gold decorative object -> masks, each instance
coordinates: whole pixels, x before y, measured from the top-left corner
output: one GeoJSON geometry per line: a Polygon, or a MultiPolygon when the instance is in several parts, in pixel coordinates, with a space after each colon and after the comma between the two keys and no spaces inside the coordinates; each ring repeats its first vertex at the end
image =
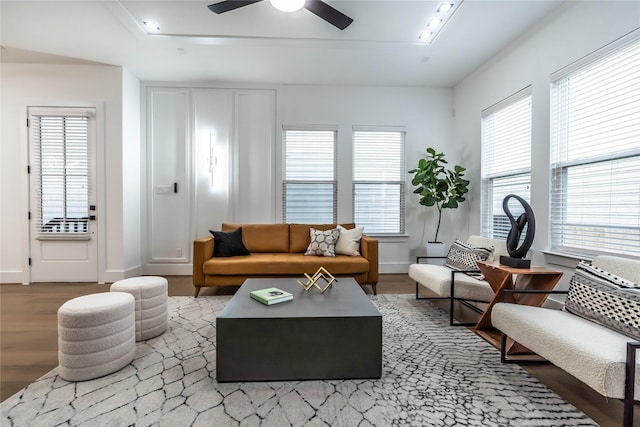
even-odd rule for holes
{"type": "Polygon", "coordinates": [[[307,291],[314,286],[316,287],[323,293],[332,285],[334,281],[337,281],[337,279],[323,267],[320,267],[314,274],[313,276],[309,276],[308,274],[304,273],[305,277],[308,279],[306,283],[301,282],[298,278],[297,282],[301,286],[307,291]],[[326,284],[324,288],[318,285],[318,281],[321,279],[325,279],[326,284]]]}

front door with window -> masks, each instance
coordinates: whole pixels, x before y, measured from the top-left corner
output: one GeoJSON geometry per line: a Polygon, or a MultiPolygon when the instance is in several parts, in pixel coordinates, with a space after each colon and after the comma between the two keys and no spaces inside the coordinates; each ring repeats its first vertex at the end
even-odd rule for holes
{"type": "Polygon", "coordinates": [[[95,171],[95,143],[96,137],[95,108],[50,108],[30,107],[28,111],[29,119],[30,183],[30,240],[31,282],[96,282],[98,278],[96,206],[94,201],[95,171]]]}

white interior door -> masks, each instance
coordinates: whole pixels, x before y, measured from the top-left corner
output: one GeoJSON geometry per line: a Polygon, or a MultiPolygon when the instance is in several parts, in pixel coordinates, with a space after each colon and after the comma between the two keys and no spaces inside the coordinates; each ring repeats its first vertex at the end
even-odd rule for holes
{"type": "Polygon", "coordinates": [[[53,108],[29,107],[30,197],[30,282],[98,282],[97,225],[95,195],[95,162],[96,140],[95,108],[53,108]]]}

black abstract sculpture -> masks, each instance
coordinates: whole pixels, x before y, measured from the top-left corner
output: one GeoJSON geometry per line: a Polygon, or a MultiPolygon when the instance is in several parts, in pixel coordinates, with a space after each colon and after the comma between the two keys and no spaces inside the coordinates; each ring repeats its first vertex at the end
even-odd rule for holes
{"type": "Polygon", "coordinates": [[[506,241],[507,250],[510,256],[500,256],[500,263],[511,267],[520,268],[530,268],[530,260],[524,258],[532,245],[535,234],[535,217],[532,208],[525,200],[518,196],[513,194],[508,194],[503,201],[503,208],[511,224],[511,228],[508,234],[506,241]],[[515,219],[509,210],[508,203],[511,198],[515,199],[522,205],[524,212],[515,219]],[[525,238],[521,239],[522,234],[525,229],[526,226],[525,238]]]}

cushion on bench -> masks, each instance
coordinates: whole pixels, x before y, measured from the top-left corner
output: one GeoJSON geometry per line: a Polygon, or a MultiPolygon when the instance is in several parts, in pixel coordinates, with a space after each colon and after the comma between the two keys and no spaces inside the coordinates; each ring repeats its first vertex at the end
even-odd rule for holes
{"type": "MultiPolygon", "coordinates": [[[[443,266],[431,264],[410,264],[408,273],[410,278],[435,293],[442,297],[450,297],[451,269],[443,266]]],[[[494,294],[489,284],[485,281],[479,280],[462,273],[455,273],[455,293],[454,297],[488,302],[492,299],[494,294]]]]}
{"type": "MultiPolygon", "coordinates": [[[[497,303],[492,310],[492,325],[508,336],[551,362],[583,382],[604,396],[622,399],[624,395],[626,352],[626,343],[633,339],[593,322],[564,311],[506,303],[497,303]]],[[[640,400],[640,376],[636,376],[635,386],[635,398],[640,400]]],[[[640,359],[636,367],[640,372],[640,359]]]]}

